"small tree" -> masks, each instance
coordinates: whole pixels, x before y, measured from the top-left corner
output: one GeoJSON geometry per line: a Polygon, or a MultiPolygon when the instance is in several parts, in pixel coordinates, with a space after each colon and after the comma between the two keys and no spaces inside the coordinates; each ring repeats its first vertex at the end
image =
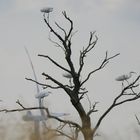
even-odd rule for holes
{"type": "MultiPolygon", "coordinates": [[[[93,49],[96,45],[98,38],[95,34],[95,32],[90,32],[89,40],[87,46],[80,51],[79,58],[79,66],[77,70],[71,58],[72,54],[72,38],[75,32],[74,31],[73,22],[67,15],[65,11],[62,13],[64,17],[69,23],[70,24],[70,28],[66,30],[62,27],[56,22],[55,23],[55,24],[59,30],[60,29],[63,33],[63,35],[60,35],[49,22],[49,18],[46,18],[44,13],[44,21],[50,31],[50,34],[53,34],[60,41],[55,41],[50,38],[51,42],[53,42],[57,47],[61,48],[64,52],[64,60],[65,58],[67,65],[68,63],[68,68],[67,68],[60,64],[49,56],[40,54],[38,56],[46,58],[50,61],[56,66],[67,73],[64,77],[70,78],[70,83],[69,85],[65,85],[55,78],[48,74],[43,72],[42,74],[46,79],[47,80],[52,82],[57,85],[56,86],[40,83],[39,82],[32,79],[26,79],[41,85],[45,88],[50,88],[53,90],[63,89],[65,93],[69,96],[72,106],[75,108],[79,115],[81,122],[80,124],[76,122],[69,120],[64,120],[54,116],[50,115],[48,110],[46,108],[42,107],[43,110],[44,108],[47,112],[49,117],[57,120],[61,122],[63,124],[62,126],[54,130],[58,133],[62,135],[67,137],[67,138],[75,140],[78,139],[79,133],[80,131],[83,135],[84,140],[93,140],[97,130],[101,124],[103,120],[108,114],[112,109],[126,102],[132,101],[136,100],[140,98],[140,93],[134,91],[139,85],[137,84],[140,77],[140,76],[137,76],[135,80],[131,83],[129,83],[126,85],[122,84],[122,89],[120,93],[114,99],[112,103],[100,117],[94,127],[91,126],[91,114],[95,112],[97,112],[96,107],[97,102],[92,106],[90,106],[90,110],[86,111],[81,101],[84,98],[88,91],[84,87],[86,82],[90,79],[92,75],[101,70],[109,63],[108,62],[120,54],[116,54],[112,56],[108,56],[108,54],[106,51],[105,57],[99,66],[95,69],[88,73],[88,74],[85,79],[80,80],[81,74],[85,65],[85,58],[93,49]],[[73,130],[74,134],[73,136],[69,136],[62,131],[62,129],[67,125],[73,130]]],[[[18,102],[18,104],[24,109],[6,110],[0,110],[3,111],[20,111],[32,109],[41,109],[39,108],[26,108],[18,102]]]]}

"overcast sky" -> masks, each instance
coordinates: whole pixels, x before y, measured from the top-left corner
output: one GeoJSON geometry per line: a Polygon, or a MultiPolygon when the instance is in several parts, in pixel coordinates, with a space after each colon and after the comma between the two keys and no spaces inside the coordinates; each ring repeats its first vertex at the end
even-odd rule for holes
{"type": "MultiPolygon", "coordinates": [[[[99,72],[90,79],[87,85],[89,91],[89,95],[93,102],[97,101],[101,102],[98,106],[102,113],[106,107],[110,106],[112,99],[121,91],[121,83],[114,80],[118,75],[134,71],[140,74],[140,59],[139,55],[140,49],[140,0],[70,0],[60,0],[62,1],[53,0],[0,0],[0,91],[0,98],[5,101],[0,104],[2,106],[14,107],[17,99],[19,99],[24,103],[28,105],[35,105],[37,101],[34,97],[36,90],[34,84],[25,80],[25,77],[33,77],[32,71],[26,54],[24,48],[25,45],[28,49],[32,58],[36,71],[39,80],[45,80],[41,75],[42,72],[47,72],[51,75],[62,80],[66,80],[62,76],[62,72],[58,69],[57,69],[46,60],[37,56],[37,54],[48,54],[59,62],[64,65],[63,57],[58,52],[62,53],[62,51],[54,47],[53,44],[48,41],[48,30],[43,20],[43,16],[39,9],[43,7],[50,6],[54,8],[54,10],[50,16],[50,23],[57,21],[63,26],[67,27],[61,13],[64,9],[74,22],[74,29],[78,31],[73,40],[74,59],[75,63],[78,55],[78,50],[84,46],[86,46],[90,31],[96,31],[96,35],[100,38],[93,53],[90,53],[87,59],[86,69],[83,74],[83,77],[91,70],[99,65],[105,55],[105,51],[109,51],[110,56],[120,52],[120,56],[111,61],[105,69],[99,72]]],[[[140,113],[138,106],[140,105],[139,101],[132,103],[123,105],[119,108],[112,111],[104,121],[101,128],[102,132],[109,136],[111,130],[117,131],[121,135],[121,131],[135,123],[134,113],[140,113]],[[121,121],[122,126],[118,125],[121,121]]],[[[68,111],[76,111],[70,108],[70,102],[66,101],[70,99],[59,91],[59,92],[56,96],[52,95],[46,99],[47,104],[52,110],[61,112],[68,111]],[[61,108],[66,104],[66,108],[61,108]]],[[[96,117],[100,115],[100,111],[96,117]]]]}

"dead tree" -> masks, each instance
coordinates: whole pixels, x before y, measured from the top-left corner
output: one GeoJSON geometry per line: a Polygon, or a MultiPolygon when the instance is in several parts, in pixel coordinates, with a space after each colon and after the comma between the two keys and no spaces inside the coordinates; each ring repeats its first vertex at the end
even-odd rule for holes
{"type": "MultiPolygon", "coordinates": [[[[49,38],[51,42],[53,42],[56,46],[64,51],[64,60],[65,58],[67,65],[68,63],[68,68],[67,68],[60,64],[49,56],[48,55],[40,54],[37,56],[43,57],[47,59],[63,71],[67,73],[67,77],[71,79],[69,85],[66,85],[62,83],[54,77],[44,72],[41,74],[47,79],[45,80],[53,82],[56,86],[47,84],[40,83],[32,79],[26,79],[41,85],[45,88],[50,88],[53,90],[63,89],[65,93],[69,96],[72,106],[75,108],[79,115],[79,118],[81,121],[80,125],[76,122],[69,120],[64,120],[54,116],[51,116],[48,111],[48,115],[49,117],[57,120],[63,124],[61,128],[60,129],[56,129],[59,134],[66,136],[70,139],[76,140],[78,137],[79,133],[82,133],[83,135],[84,140],[93,140],[99,127],[104,119],[112,109],[126,102],[128,102],[136,100],[140,98],[140,93],[134,91],[139,86],[138,83],[140,76],[137,76],[135,80],[132,82],[125,85],[123,84],[122,92],[121,90],[120,94],[119,92],[117,97],[115,97],[112,103],[100,117],[94,127],[91,126],[91,114],[95,112],[97,112],[96,105],[97,103],[90,107],[89,111],[86,111],[81,101],[85,96],[88,92],[85,87],[84,88],[86,82],[90,79],[92,75],[96,74],[96,72],[101,70],[114,58],[120,54],[111,55],[113,56],[108,56],[108,52],[105,53],[105,56],[100,65],[96,68],[89,72],[85,79],[80,79],[81,76],[85,65],[85,59],[88,55],[93,49],[96,45],[98,38],[95,34],[95,32],[90,32],[89,39],[87,46],[83,48],[82,49],[79,54],[79,66],[77,70],[72,60],[72,38],[75,33],[74,30],[73,22],[67,15],[65,11],[62,13],[65,19],[70,25],[69,29],[67,29],[67,30],[62,27],[56,22],[55,23],[56,27],[61,31],[62,31],[63,35],[59,34],[50,23],[44,13],[44,21],[50,31],[49,33],[54,35],[59,41],[52,40],[52,38],[49,38]],[[61,131],[66,125],[70,126],[70,128],[73,128],[75,134],[72,138],[61,131]]],[[[22,108],[21,111],[22,111],[28,108],[22,108]]],[[[8,110],[0,110],[3,111],[10,111],[8,110]]],[[[45,108],[41,108],[46,110],[48,109],[45,108]]],[[[20,111],[18,110],[11,110],[14,111],[20,111]]],[[[32,109],[37,109],[35,108],[29,108],[32,109]]]]}
{"type": "MultiPolygon", "coordinates": [[[[53,34],[60,41],[55,41],[50,38],[49,38],[51,42],[53,42],[57,47],[61,48],[64,52],[64,58],[66,61],[69,67],[67,68],[63,66],[49,56],[48,55],[40,54],[38,56],[46,58],[50,61],[56,66],[62,70],[68,73],[68,77],[72,79],[72,83],[69,85],[65,85],[50,75],[47,75],[49,74],[43,72],[42,74],[46,79],[51,81],[56,84],[56,88],[50,85],[45,85],[46,88],[56,89],[60,88],[64,90],[65,92],[69,97],[73,107],[75,108],[79,115],[81,121],[81,125],[75,122],[64,120],[59,119],[55,117],[52,117],[63,123],[68,124],[76,128],[77,136],[80,131],[82,133],[85,140],[92,140],[96,133],[96,131],[99,127],[102,121],[113,108],[118,106],[126,102],[133,101],[139,98],[140,98],[140,93],[136,93],[134,90],[138,87],[138,81],[140,77],[140,76],[137,76],[137,77],[133,82],[129,84],[124,87],[123,88],[121,92],[113,101],[113,102],[107,110],[101,115],[94,128],[91,127],[91,114],[97,111],[95,107],[96,107],[96,103],[92,106],[88,112],[86,112],[81,102],[85,95],[88,91],[83,88],[86,82],[90,79],[92,75],[104,68],[109,62],[112,59],[119,55],[120,54],[116,54],[112,56],[108,56],[108,54],[106,51],[105,57],[101,63],[99,67],[90,72],[84,80],[81,80],[80,77],[84,67],[85,61],[85,57],[89,54],[87,53],[91,52],[96,45],[98,38],[95,34],[95,32],[90,32],[89,40],[87,46],[80,51],[79,58],[79,67],[77,70],[71,58],[72,54],[72,38],[75,32],[74,31],[73,21],[68,17],[65,11],[62,13],[65,19],[69,22],[70,26],[68,30],[67,30],[62,27],[56,22],[55,23],[55,24],[59,30],[60,29],[63,33],[63,35],[61,35],[57,32],[44,15],[44,21],[50,31],[50,34],[53,34]],[[125,96],[126,96],[126,98],[122,100],[120,99],[125,96]]],[[[40,84],[42,83],[37,83],[40,84]]]]}

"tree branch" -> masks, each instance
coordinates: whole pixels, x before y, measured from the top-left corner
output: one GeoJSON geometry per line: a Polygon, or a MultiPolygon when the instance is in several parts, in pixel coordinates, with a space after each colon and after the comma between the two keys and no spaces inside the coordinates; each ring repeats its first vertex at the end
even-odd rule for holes
{"type": "Polygon", "coordinates": [[[66,41],[67,41],[72,33],[73,27],[73,22],[67,15],[65,11],[63,12],[62,13],[66,19],[70,22],[70,29],[68,35],[64,36],[66,37],[65,40],[66,41]]]}
{"type": "Polygon", "coordinates": [[[71,93],[70,95],[71,90],[61,83],[59,82],[55,79],[48,75],[48,74],[43,73],[41,74],[47,78],[45,79],[49,79],[50,80],[59,86],[71,97],[71,93]]]}
{"type": "Polygon", "coordinates": [[[100,66],[94,70],[89,73],[86,79],[82,82],[81,81],[81,86],[86,82],[88,81],[91,75],[97,71],[101,70],[102,69],[106,66],[110,59],[112,59],[117,56],[120,55],[119,53],[110,57],[109,58],[107,53],[106,51],[106,55],[100,66]]]}
{"type": "MultiPolygon", "coordinates": [[[[39,85],[43,86],[43,89],[49,88],[54,89],[58,89],[63,87],[57,86],[53,86],[46,84],[41,83],[34,80],[30,78],[24,78],[27,80],[35,83],[39,85]]],[[[73,88],[73,86],[65,85],[64,86],[69,88],[73,88]]]]}
{"type": "Polygon", "coordinates": [[[136,114],[135,113],[135,117],[138,123],[138,125],[140,125],[140,121],[136,114]]]}
{"type": "Polygon", "coordinates": [[[62,45],[61,45],[57,42],[51,39],[51,37],[49,33],[49,38],[50,42],[52,42],[56,47],[60,47],[65,53],[65,50],[62,45]]]}
{"type": "Polygon", "coordinates": [[[62,43],[66,43],[65,42],[61,36],[55,31],[54,30],[49,23],[45,17],[44,16],[44,20],[47,25],[52,33],[57,37],[58,37],[58,38],[62,43]]]}
{"type": "Polygon", "coordinates": [[[67,36],[67,34],[65,30],[56,22],[55,21],[56,26],[63,31],[65,36],[67,36]]]}
{"type": "Polygon", "coordinates": [[[31,81],[37,84],[42,86],[47,87],[47,85],[39,82],[30,78],[25,78],[26,80],[31,81]]]}
{"type": "Polygon", "coordinates": [[[67,72],[70,73],[70,71],[59,64],[47,55],[44,55],[38,54],[38,56],[47,58],[48,59],[54,64],[58,67],[67,72]]]}
{"type": "Polygon", "coordinates": [[[87,53],[91,51],[95,46],[98,40],[98,38],[99,37],[95,36],[96,39],[93,41],[92,42],[93,38],[93,35],[96,33],[94,32],[90,32],[90,36],[88,46],[85,48],[82,49],[84,50],[80,52],[79,63],[80,66],[78,72],[78,74],[79,76],[83,68],[84,64],[84,58],[86,57],[87,53]]]}
{"type": "Polygon", "coordinates": [[[37,110],[40,109],[38,110],[42,109],[47,111],[48,109],[49,108],[41,107],[35,107],[25,108],[25,107],[21,109],[1,109],[0,112],[6,112],[4,113],[14,112],[18,112],[30,110],[37,110]]]}
{"type": "Polygon", "coordinates": [[[136,96],[134,93],[134,97],[127,99],[122,100],[124,101],[116,102],[124,95],[126,95],[124,93],[128,91],[126,90],[129,90],[131,88],[135,88],[135,86],[136,82],[140,79],[140,75],[133,81],[135,82],[133,82],[124,88],[121,92],[114,100],[112,104],[102,115],[99,119],[94,129],[95,132],[100,125],[102,121],[105,117],[113,108],[126,102],[132,101],[136,100],[140,98],[140,94],[139,92],[136,96]]]}
{"type": "Polygon", "coordinates": [[[81,130],[82,129],[80,125],[72,121],[68,120],[63,120],[55,116],[50,115],[50,113],[48,113],[48,117],[56,120],[65,124],[69,124],[73,126],[74,127],[76,127],[80,129],[81,130]]]}
{"type": "Polygon", "coordinates": [[[97,104],[100,102],[95,102],[95,103],[92,107],[92,109],[91,107],[87,114],[89,116],[94,112],[95,112],[99,111],[95,109],[97,104]]]}
{"type": "Polygon", "coordinates": [[[64,136],[72,140],[73,140],[73,137],[72,137],[60,130],[56,129],[49,129],[49,131],[53,131],[59,133],[59,134],[54,135],[57,136],[64,136]]]}

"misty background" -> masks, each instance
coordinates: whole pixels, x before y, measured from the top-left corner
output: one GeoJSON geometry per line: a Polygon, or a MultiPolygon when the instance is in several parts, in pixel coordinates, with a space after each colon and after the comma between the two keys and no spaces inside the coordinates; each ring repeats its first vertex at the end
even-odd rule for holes
{"type": "MultiPolygon", "coordinates": [[[[106,50],[110,56],[120,52],[120,55],[114,59],[102,70],[93,75],[86,85],[89,92],[88,94],[92,102],[99,101],[97,108],[99,111],[93,115],[93,125],[98,118],[112,102],[112,100],[121,92],[121,83],[114,80],[116,77],[122,74],[126,74],[131,71],[135,71],[137,75],[140,74],[140,59],[139,55],[140,49],[140,0],[86,0],[88,1],[81,0],[73,1],[63,0],[59,1],[55,0],[6,0],[0,0],[0,99],[4,101],[0,103],[0,108],[13,108],[18,107],[16,100],[18,99],[28,107],[37,105],[37,101],[34,97],[36,93],[35,83],[25,80],[25,77],[34,78],[24,47],[25,45],[27,47],[31,56],[39,81],[45,82],[45,78],[40,73],[45,72],[62,81],[67,82],[67,80],[62,76],[63,72],[52,64],[47,59],[36,56],[39,54],[45,54],[50,56],[66,67],[67,66],[63,58],[63,53],[61,49],[55,47],[48,39],[49,31],[43,20],[43,16],[40,10],[43,7],[49,6],[54,8],[54,10],[50,15],[50,22],[52,25],[56,21],[61,25],[67,28],[68,24],[64,19],[61,12],[65,10],[74,23],[74,27],[75,31],[78,31],[73,38],[72,46],[73,52],[73,59],[76,65],[79,54],[79,50],[88,43],[89,35],[89,31],[95,31],[99,39],[95,48],[86,59],[85,71],[82,76],[83,78],[89,72],[99,66],[105,55],[106,50]]],[[[140,128],[137,124],[136,120],[134,116],[136,114],[140,115],[140,108],[139,110],[140,100],[128,103],[127,103],[111,111],[111,112],[104,120],[99,130],[102,134],[103,137],[117,139],[119,135],[121,139],[125,139],[129,137],[131,140],[135,135],[135,129],[140,133],[140,128]]],[[[72,114],[67,118],[75,120],[78,119],[77,115],[70,102],[68,97],[61,90],[53,92],[56,94],[51,95],[45,99],[45,104],[49,107],[52,112],[68,112],[72,114]]],[[[0,115],[2,121],[6,115],[2,113],[0,115]]],[[[129,80],[133,82],[133,77],[129,80]]],[[[88,108],[88,104],[84,107],[88,108]]]]}

